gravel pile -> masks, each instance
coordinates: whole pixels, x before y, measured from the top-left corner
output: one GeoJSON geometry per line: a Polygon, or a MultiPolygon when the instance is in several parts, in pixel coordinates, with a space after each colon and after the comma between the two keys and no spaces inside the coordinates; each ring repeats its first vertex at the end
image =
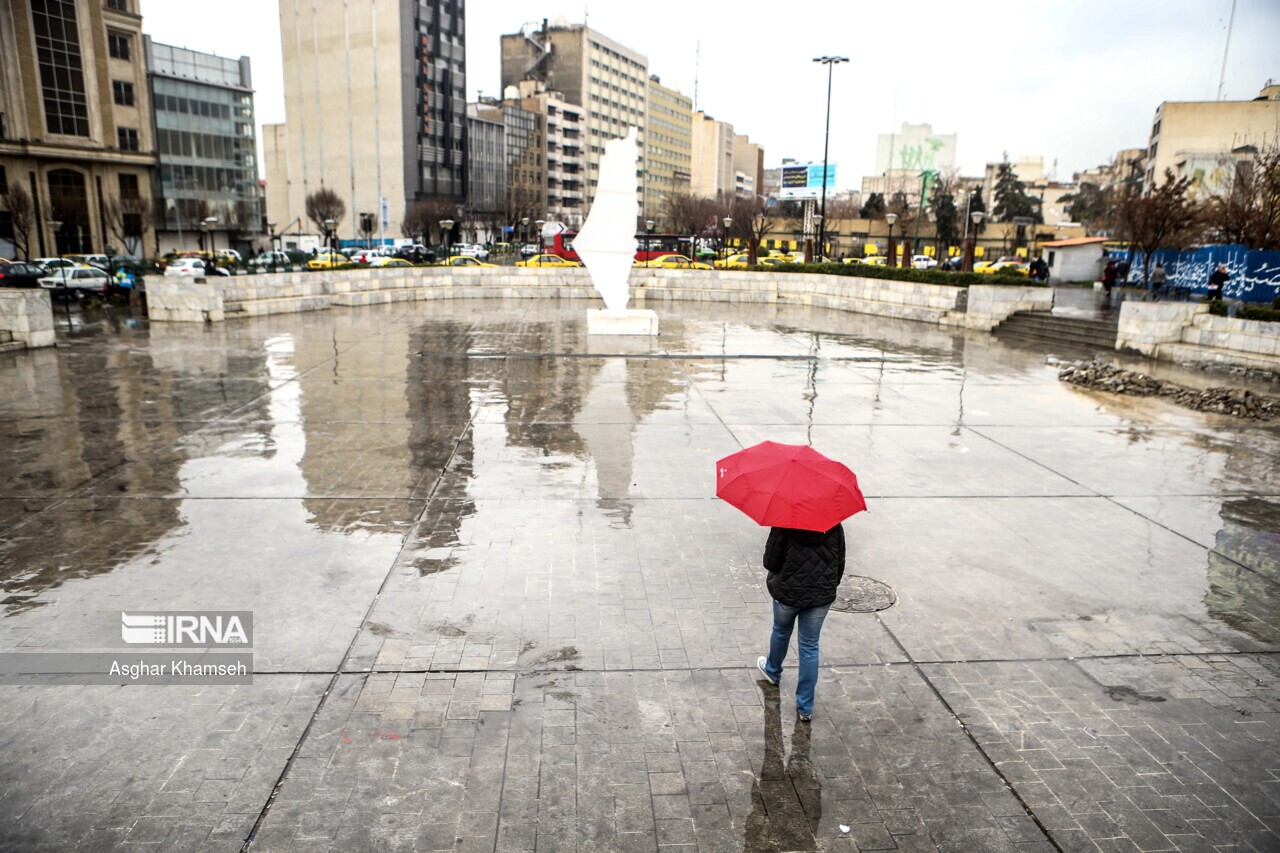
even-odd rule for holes
{"type": "Polygon", "coordinates": [[[1222,387],[1197,390],[1160,380],[1145,374],[1122,369],[1111,363],[1095,360],[1075,362],[1058,373],[1059,379],[1088,389],[1139,396],[1161,396],[1185,407],[1200,411],[1231,415],[1244,418],[1266,420],[1280,416],[1280,402],[1254,393],[1245,389],[1222,387]]]}

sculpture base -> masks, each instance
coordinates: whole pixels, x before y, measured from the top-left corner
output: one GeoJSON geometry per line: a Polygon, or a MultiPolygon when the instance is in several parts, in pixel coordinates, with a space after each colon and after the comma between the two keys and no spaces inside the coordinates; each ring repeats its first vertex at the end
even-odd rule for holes
{"type": "Polygon", "coordinates": [[[659,329],[659,321],[655,311],[647,309],[628,309],[621,311],[590,309],[587,312],[588,335],[631,336],[657,336],[659,329]]]}

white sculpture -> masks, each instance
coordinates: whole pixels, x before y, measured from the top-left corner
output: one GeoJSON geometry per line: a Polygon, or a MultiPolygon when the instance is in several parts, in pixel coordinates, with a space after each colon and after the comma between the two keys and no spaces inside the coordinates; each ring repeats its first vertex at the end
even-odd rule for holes
{"type": "Polygon", "coordinates": [[[635,231],[640,211],[636,189],[636,172],[639,153],[636,128],[631,126],[626,137],[607,141],[600,165],[596,194],[586,221],[574,241],[574,248],[587,268],[595,288],[604,299],[606,311],[588,310],[588,334],[656,335],[658,323],[655,312],[643,310],[626,310],[629,299],[629,279],[637,247],[635,231]]]}

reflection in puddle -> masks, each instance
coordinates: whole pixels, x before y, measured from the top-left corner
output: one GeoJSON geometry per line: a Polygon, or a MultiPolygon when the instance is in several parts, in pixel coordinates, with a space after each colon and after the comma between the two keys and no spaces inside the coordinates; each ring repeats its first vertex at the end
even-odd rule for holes
{"type": "Polygon", "coordinates": [[[816,837],[822,814],[821,798],[822,780],[810,757],[812,724],[796,721],[792,734],[790,756],[784,758],[785,751],[780,706],[780,692],[776,687],[761,685],[764,701],[764,738],[765,754],[761,770],[752,787],[752,813],[747,817],[744,849],[750,853],[780,853],[784,851],[810,851],[818,849],[816,837]]]}
{"type": "Polygon", "coordinates": [[[1227,500],[1219,512],[1224,525],[1217,534],[1214,548],[1208,552],[1208,572],[1209,590],[1204,600],[1211,616],[1264,642],[1280,643],[1280,562],[1280,504],[1259,497],[1227,500]]]}

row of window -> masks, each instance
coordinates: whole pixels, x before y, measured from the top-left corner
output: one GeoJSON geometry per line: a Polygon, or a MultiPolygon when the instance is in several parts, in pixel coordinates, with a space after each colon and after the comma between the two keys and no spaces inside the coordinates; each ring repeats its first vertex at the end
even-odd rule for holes
{"type": "Polygon", "coordinates": [[[233,136],[198,133],[166,129],[157,130],[157,143],[159,151],[162,156],[197,158],[234,162],[238,165],[243,165],[247,154],[247,141],[233,136]]]}
{"type": "Polygon", "coordinates": [[[181,164],[162,164],[159,170],[161,184],[169,191],[187,192],[194,191],[201,191],[223,193],[234,193],[245,198],[256,198],[258,186],[256,178],[244,170],[206,167],[181,164]]]}
{"type": "Polygon", "coordinates": [[[228,120],[235,118],[252,119],[252,110],[246,106],[235,108],[228,104],[212,102],[202,99],[190,98],[164,94],[157,92],[155,96],[155,108],[159,111],[228,120]]]}

